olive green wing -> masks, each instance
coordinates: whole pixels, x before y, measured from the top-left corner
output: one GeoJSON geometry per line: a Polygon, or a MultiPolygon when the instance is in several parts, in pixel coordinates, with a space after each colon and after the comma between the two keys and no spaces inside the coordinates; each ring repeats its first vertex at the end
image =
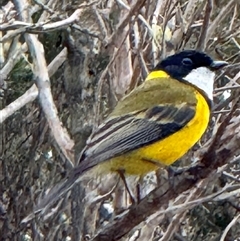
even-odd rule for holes
{"type": "Polygon", "coordinates": [[[140,111],[122,116],[118,117],[114,117],[106,121],[104,124],[100,125],[96,132],[90,138],[80,158],[81,165],[81,172],[82,172],[102,162],[147,145],[163,139],[183,128],[195,115],[195,105],[190,105],[185,103],[180,105],[166,105],[168,106],[159,105],[149,109],[140,111]]]}

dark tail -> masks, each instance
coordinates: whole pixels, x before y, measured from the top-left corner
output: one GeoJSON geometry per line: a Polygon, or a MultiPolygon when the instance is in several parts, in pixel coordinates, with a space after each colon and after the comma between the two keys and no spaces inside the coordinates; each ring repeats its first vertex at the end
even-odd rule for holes
{"type": "Polygon", "coordinates": [[[26,223],[33,219],[37,215],[46,213],[52,205],[56,202],[65,194],[77,183],[82,180],[82,172],[83,171],[78,168],[74,168],[69,174],[68,178],[64,180],[51,189],[47,195],[41,200],[39,202],[34,209],[34,212],[29,215],[23,219],[21,223],[26,223]]]}

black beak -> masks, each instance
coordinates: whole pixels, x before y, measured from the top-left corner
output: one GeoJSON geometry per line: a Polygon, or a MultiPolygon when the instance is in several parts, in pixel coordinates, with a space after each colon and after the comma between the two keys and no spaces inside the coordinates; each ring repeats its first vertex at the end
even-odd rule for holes
{"type": "Polygon", "coordinates": [[[212,70],[218,70],[228,65],[228,62],[222,61],[213,61],[211,65],[210,66],[212,70]]]}

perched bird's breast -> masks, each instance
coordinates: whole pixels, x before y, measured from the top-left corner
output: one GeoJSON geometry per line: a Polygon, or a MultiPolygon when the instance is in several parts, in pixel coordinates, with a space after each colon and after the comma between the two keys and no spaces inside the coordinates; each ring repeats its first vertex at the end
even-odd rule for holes
{"type": "MultiPolygon", "coordinates": [[[[143,174],[157,169],[161,166],[166,166],[170,165],[185,154],[201,137],[206,130],[209,122],[210,114],[210,110],[207,99],[193,86],[169,78],[161,83],[161,79],[156,79],[155,83],[145,83],[145,86],[141,86],[144,90],[144,96],[141,89],[136,89],[134,98],[128,100],[128,95],[121,101],[111,116],[119,115],[119,112],[124,113],[130,113],[132,105],[134,105],[134,112],[139,111],[135,115],[135,119],[141,119],[148,122],[148,125],[143,127],[142,132],[138,137],[142,139],[142,134],[146,136],[145,139],[154,140],[154,141],[145,142],[137,148],[122,155],[117,156],[113,158],[104,165],[100,167],[102,171],[116,171],[119,169],[124,169],[126,174],[135,175],[143,174]],[[141,107],[136,109],[138,101],[141,102],[141,107]],[[130,103],[133,99],[137,102],[130,103]],[[156,135],[153,139],[152,135],[156,135]]],[[[135,136],[137,142],[138,138],[135,136]]]]}

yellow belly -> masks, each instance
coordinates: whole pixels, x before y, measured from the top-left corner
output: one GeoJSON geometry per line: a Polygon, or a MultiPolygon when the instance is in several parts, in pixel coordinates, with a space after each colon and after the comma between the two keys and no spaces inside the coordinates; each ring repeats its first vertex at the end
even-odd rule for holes
{"type": "Polygon", "coordinates": [[[176,161],[186,153],[201,137],[207,128],[210,116],[210,112],[209,107],[204,97],[200,93],[196,92],[197,101],[196,110],[196,114],[192,120],[184,127],[180,130],[166,138],[155,143],[149,145],[130,152],[121,156],[117,157],[105,162],[98,166],[98,170],[102,173],[111,171],[124,170],[126,174],[133,175],[142,175],[148,172],[158,169],[160,165],[165,166],[170,165],[176,161]],[[159,163],[159,165],[154,164],[145,160],[151,160],[155,162],[159,163]]]}

